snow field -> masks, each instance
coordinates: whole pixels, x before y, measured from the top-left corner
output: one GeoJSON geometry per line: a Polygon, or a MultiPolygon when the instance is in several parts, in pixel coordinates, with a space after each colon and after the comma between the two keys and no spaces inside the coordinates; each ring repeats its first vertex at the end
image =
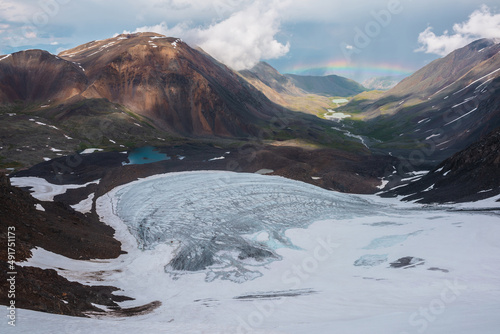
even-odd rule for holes
{"type": "MultiPolygon", "coordinates": [[[[277,177],[219,172],[188,172],[158,175],[119,187],[96,200],[98,215],[116,230],[116,236],[128,253],[112,260],[75,261],[40,249],[34,250],[32,259],[23,264],[55,269],[66,278],[89,284],[113,285],[122,289],[123,294],[137,299],[122,303],[121,307],[131,307],[159,300],[163,305],[151,314],[127,318],[84,319],[20,310],[18,327],[6,332],[67,333],[118,333],[138,331],[146,332],[213,333],[456,333],[496,333],[499,325],[498,314],[500,310],[500,244],[497,237],[500,232],[499,216],[490,212],[450,212],[448,207],[424,208],[418,205],[370,196],[356,196],[331,192],[302,183],[277,177]],[[241,282],[219,278],[207,281],[207,272],[214,271],[210,267],[180,275],[165,272],[165,268],[186,244],[185,235],[171,228],[161,242],[152,242],[142,250],[137,247],[143,243],[129,228],[133,218],[155,217],[153,212],[159,212],[157,218],[177,207],[174,201],[192,200],[184,211],[195,213],[200,210],[207,214],[216,206],[212,216],[229,215],[235,217],[225,200],[234,200],[250,209],[235,213],[251,217],[252,208],[263,208],[278,220],[285,211],[273,211],[272,204],[261,206],[263,201],[282,201],[278,190],[303,193],[304,197],[292,198],[291,203],[281,207],[292,211],[300,220],[280,225],[279,231],[290,244],[271,248],[274,224],[249,224],[254,227],[244,233],[235,228],[233,218],[216,227],[225,232],[238,233],[245,242],[263,245],[280,256],[277,260],[241,264],[259,272],[261,276],[241,282]],[[392,268],[389,264],[407,256],[423,259],[423,263],[407,268],[392,268]],[[311,197],[335,200],[337,205],[320,211],[309,202],[311,197]],[[120,203],[130,204],[135,191],[136,217],[120,216],[120,203]],[[141,196],[149,196],[162,193],[163,199],[148,201],[141,196]],[[301,207],[310,207],[308,216],[301,207]],[[191,191],[190,183],[200,185],[191,191]],[[376,259],[369,261],[355,263],[361,259],[376,259]]],[[[458,208],[499,206],[492,200],[454,206],[458,208]]],[[[181,220],[180,212],[168,225],[180,223],[184,229],[198,220],[181,220]]],[[[202,237],[207,233],[195,234],[199,225],[190,227],[188,235],[202,237]]]]}

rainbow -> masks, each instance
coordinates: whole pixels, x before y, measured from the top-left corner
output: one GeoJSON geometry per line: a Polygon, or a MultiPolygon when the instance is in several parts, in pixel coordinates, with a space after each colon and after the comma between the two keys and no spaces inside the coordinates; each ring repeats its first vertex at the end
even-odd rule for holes
{"type": "Polygon", "coordinates": [[[284,70],[283,73],[298,74],[319,73],[323,73],[324,75],[335,74],[344,74],[363,73],[364,75],[379,76],[390,76],[409,75],[416,71],[413,69],[396,64],[383,63],[373,64],[357,64],[352,62],[348,62],[344,60],[335,60],[326,62],[313,64],[298,64],[284,70]]]}

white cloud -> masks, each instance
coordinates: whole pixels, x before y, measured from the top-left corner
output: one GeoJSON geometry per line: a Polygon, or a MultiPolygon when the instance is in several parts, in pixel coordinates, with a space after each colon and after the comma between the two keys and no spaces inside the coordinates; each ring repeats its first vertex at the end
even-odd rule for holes
{"type": "Polygon", "coordinates": [[[232,14],[224,20],[213,24],[206,28],[192,28],[189,24],[181,23],[170,29],[164,21],[157,25],[137,28],[135,32],[151,31],[174,37],[179,37],[192,44],[198,45],[215,58],[236,70],[252,68],[259,60],[278,58],[286,54],[289,50],[289,44],[282,44],[276,40],[275,35],[280,31],[280,11],[287,5],[281,0],[265,1],[257,0],[243,9],[232,14]]]}
{"type": "Polygon", "coordinates": [[[30,16],[35,12],[37,8],[35,2],[31,0],[22,2],[13,0],[2,0],[0,3],[0,20],[6,21],[23,23],[32,17],[30,16]]]}
{"type": "Polygon", "coordinates": [[[482,38],[500,38],[500,14],[493,14],[488,6],[484,5],[479,9],[473,12],[469,17],[468,21],[461,23],[453,24],[453,33],[445,32],[439,36],[432,32],[432,27],[429,27],[419,34],[418,41],[421,47],[415,51],[436,54],[444,56],[455,50],[468,44],[475,40],[482,38]]]}

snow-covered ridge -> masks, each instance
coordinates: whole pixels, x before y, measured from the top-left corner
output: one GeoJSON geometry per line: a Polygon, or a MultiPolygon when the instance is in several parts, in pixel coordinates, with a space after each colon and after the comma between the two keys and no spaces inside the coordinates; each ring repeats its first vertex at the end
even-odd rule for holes
{"type": "Polygon", "coordinates": [[[182,41],[182,39],[176,39],[175,41],[170,44],[175,48],[177,47],[178,43],[181,43],[182,41]]]}
{"type": "Polygon", "coordinates": [[[13,55],[9,54],[5,56],[0,58],[0,62],[1,61],[13,55]]]}

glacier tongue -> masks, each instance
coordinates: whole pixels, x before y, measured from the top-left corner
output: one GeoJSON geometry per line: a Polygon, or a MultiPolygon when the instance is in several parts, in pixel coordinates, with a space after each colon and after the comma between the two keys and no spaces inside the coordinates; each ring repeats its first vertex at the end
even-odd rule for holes
{"type": "Polygon", "coordinates": [[[160,177],[128,184],[117,193],[117,214],[127,225],[130,232],[136,239],[140,249],[151,249],[162,243],[180,242],[180,246],[173,260],[164,269],[175,276],[189,272],[206,271],[206,281],[226,279],[236,282],[242,282],[262,276],[258,267],[281,258],[274,250],[283,247],[295,248],[284,234],[289,228],[305,228],[319,219],[343,219],[367,215],[376,211],[375,205],[356,196],[335,193],[310,185],[279,177],[250,174],[219,172],[187,172],[183,173],[167,174],[160,177]]]}

